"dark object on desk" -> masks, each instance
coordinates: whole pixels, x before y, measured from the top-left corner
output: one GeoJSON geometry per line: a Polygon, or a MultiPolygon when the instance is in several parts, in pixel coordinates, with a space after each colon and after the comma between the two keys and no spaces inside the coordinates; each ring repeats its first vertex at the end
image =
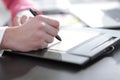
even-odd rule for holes
{"type": "MultiPolygon", "coordinates": [[[[29,9],[31,13],[35,16],[38,15],[37,12],[36,12],[31,9],[29,9]]],[[[59,35],[58,35],[54,37],[60,41],[62,41],[62,40],[59,35]]]]}
{"type": "Polygon", "coordinates": [[[65,11],[60,9],[52,9],[48,10],[42,10],[42,12],[44,15],[48,15],[53,14],[51,15],[61,14],[65,14],[69,13],[65,11]]]}

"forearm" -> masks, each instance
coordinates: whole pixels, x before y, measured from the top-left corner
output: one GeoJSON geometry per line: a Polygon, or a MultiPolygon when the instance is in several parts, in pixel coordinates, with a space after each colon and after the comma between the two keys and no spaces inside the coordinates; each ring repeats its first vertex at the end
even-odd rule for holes
{"type": "Polygon", "coordinates": [[[10,11],[12,15],[12,20],[20,11],[25,10],[31,8],[33,8],[34,7],[32,1],[33,0],[3,0],[4,3],[7,9],[10,10],[10,11]]]}

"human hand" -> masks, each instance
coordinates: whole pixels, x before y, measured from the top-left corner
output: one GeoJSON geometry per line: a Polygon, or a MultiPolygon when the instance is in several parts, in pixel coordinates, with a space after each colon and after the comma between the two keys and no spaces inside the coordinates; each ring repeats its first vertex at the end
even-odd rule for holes
{"type": "Polygon", "coordinates": [[[31,18],[34,17],[29,10],[23,10],[19,12],[18,12],[15,18],[13,19],[12,24],[13,26],[17,26],[22,24],[31,18]]]}
{"type": "MultiPolygon", "coordinates": [[[[8,49],[9,49],[17,51],[23,51],[23,52],[35,50],[40,49],[46,48],[47,47],[49,43],[53,42],[54,38],[57,34],[59,30],[59,22],[55,20],[48,18],[47,17],[38,15],[38,16],[35,17],[23,22],[22,25],[15,27],[9,27],[6,31],[3,38],[1,46],[3,47],[1,48],[8,49]]],[[[26,20],[25,18],[24,20],[26,20]]],[[[18,23],[17,25],[19,25],[18,23]]]]}
{"type": "Polygon", "coordinates": [[[31,16],[22,15],[24,16],[19,17],[21,16],[16,16],[12,22],[12,27],[14,27],[19,26],[28,21],[28,20],[34,18],[31,16]]]}

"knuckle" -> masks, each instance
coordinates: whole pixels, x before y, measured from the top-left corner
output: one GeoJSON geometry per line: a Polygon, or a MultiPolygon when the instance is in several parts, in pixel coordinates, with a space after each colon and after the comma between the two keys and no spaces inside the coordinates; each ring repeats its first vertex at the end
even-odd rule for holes
{"type": "Polygon", "coordinates": [[[56,36],[58,34],[58,30],[54,30],[54,32],[53,36],[56,36]]]}
{"type": "Polygon", "coordinates": [[[55,28],[59,30],[60,23],[56,20],[54,20],[54,22],[55,28]]]}
{"type": "Polygon", "coordinates": [[[59,27],[60,24],[57,20],[56,22],[56,26],[59,27]]]}
{"type": "Polygon", "coordinates": [[[42,19],[42,16],[38,15],[36,17],[35,15],[35,19],[39,21],[42,19]]]}
{"type": "Polygon", "coordinates": [[[50,38],[48,43],[52,43],[54,41],[54,37],[52,37],[50,38]]]}
{"type": "Polygon", "coordinates": [[[38,33],[38,40],[40,40],[44,39],[44,34],[41,32],[42,33],[38,33]]]}
{"type": "Polygon", "coordinates": [[[53,37],[50,42],[51,44],[54,40],[54,37],[53,37]]]}
{"type": "Polygon", "coordinates": [[[38,23],[38,28],[42,30],[45,28],[45,23],[41,22],[38,23]]]}

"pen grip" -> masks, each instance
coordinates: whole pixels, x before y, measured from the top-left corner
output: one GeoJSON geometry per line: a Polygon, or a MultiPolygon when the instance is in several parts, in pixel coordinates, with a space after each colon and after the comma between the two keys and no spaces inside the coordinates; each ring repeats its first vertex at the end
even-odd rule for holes
{"type": "MultiPolygon", "coordinates": [[[[35,16],[39,15],[38,14],[37,12],[32,10],[33,9],[29,9],[31,13],[35,16]]],[[[61,41],[61,39],[59,35],[58,35],[54,37],[60,41],[61,41]]]]}

